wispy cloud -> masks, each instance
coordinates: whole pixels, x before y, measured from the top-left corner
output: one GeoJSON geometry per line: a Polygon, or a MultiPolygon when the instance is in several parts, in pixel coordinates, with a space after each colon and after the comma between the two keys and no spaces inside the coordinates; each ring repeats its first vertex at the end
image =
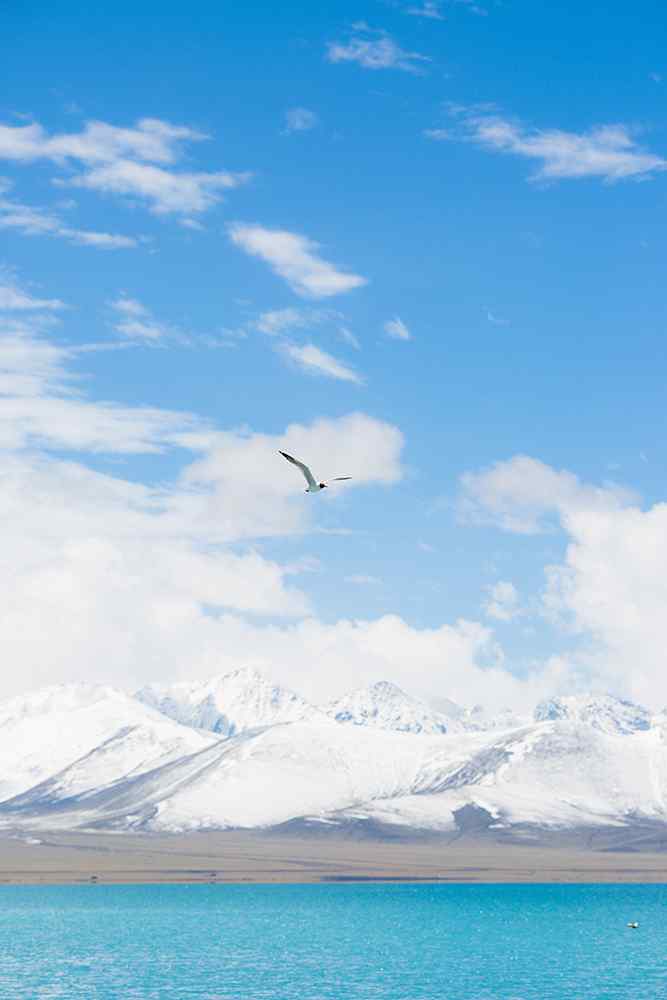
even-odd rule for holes
{"type": "Polygon", "coordinates": [[[340,380],[351,382],[360,385],[364,383],[364,379],[351,367],[341,362],[331,355],[312,344],[300,346],[286,342],[280,345],[279,350],[288,358],[310,374],[322,375],[340,380]]]}
{"type": "Polygon", "coordinates": [[[116,315],[112,327],[115,331],[130,340],[156,344],[168,338],[185,343],[189,342],[189,338],[175,327],[157,320],[149,309],[137,300],[127,296],[121,295],[109,304],[116,315]]]}
{"type": "Polygon", "coordinates": [[[384,329],[386,333],[390,338],[403,341],[408,341],[412,339],[412,336],[410,331],[404,322],[397,316],[388,321],[384,325],[384,329]]]}
{"type": "Polygon", "coordinates": [[[221,201],[221,192],[237,187],[249,179],[250,174],[235,174],[223,171],[214,173],[176,173],[155,165],[120,159],[69,179],[63,183],[102,192],[140,198],[146,201],[151,211],[159,215],[175,214],[185,216],[202,213],[221,201]]]}
{"type": "Polygon", "coordinates": [[[517,589],[510,581],[501,580],[487,588],[488,598],[484,605],[486,615],[498,621],[509,622],[524,614],[524,610],[521,606],[517,589]]]}
{"type": "Polygon", "coordinates": [[[355,585],[362,586],[371,586],[380,584],[382,581],[377,577],[371,575],[361,574],[352,574],[344,578],[344,582],[355,585]]]}
{"type": "Polygon", "coordinates": [[[339,326],[338,332],[341,339],[356,350],[361,350],[361,345],[359,340],[351,330],[345,326],[339,326]]]}
{"type": "Polygon", "coordinates": [[[19,285],[11,273],[0,269],[0,310],[14,312],[31,312],[43,310],[50,311],[56,311],[66,308],[64,303],[58,299],[40,299],[31,295],[19,285]]]}
{"type": "Polygon", "coordinates": [[[487,318],[488,322],[494,325],[503,326],[509,325],[509,320],[506,319],[495,314],[490,310],[487,309],[487,318]]]}
{"type": "Polygon", "coordinates": [[[411,6],[405,9],[405,13],[409,15],[436,20],[445,20],[444,16],[441,9],[443,5],[437,0],[425,0],[420,6],[411,6]]]}
{"type": "Polygon", "coordinates": [[[364,25],[359,25],[346,43],[337,42],[329,43],[327,47],[327,60],[332,63],[353,62],[367,69],[375,70],[384,69],[396,69],[414,73],[422,72],[422,64],[430,61],[429,57],[417,52],[404,51],[387,33],[373,30],[364,25]]]}
{"type": "Polygon", "coordinates": [[[427,130],[426,136],[438,140],[460,138],[474,142],[491,151],[518,156],[537,161],[540,165],[530,179],[535,181],[597,177],[609,182],[630,178],[645,179],[657,172],[667,169],[667,160],[642,148],[633,137],[632,130],[622,124],[597,126],[586,132],[578,133],[554,129],[541,130],[524,128],[521,124],[496,114],[455,109],[454,113],[461,115],[461,130],[457,136],[443,129],[427,130]]]}
{"type": "Polygon", "coordinates": [[[46,160],[58,166],[84,165],[84,172],[60,180],[60,184],[69,184],[103,192],[133,197],[146,202],[151,211],[157,214],[197,215],[221,200],[221,192],[246,182],[250,174],[219,171],[211,173],[193,172],[178,172],[167,168],[180,159],[182,142],[206,140],[208,136],[194,129],[151,118],[143,118],[130,128],[121,128],[97,121],[88,122],[80,132],[49,135],[38,123],[22,126],[0,125],[0,159],[22,162],[46,160]]]}
{"type": "Polygon", "coordinates": [[[274,336],[286,333],[292,330],[306,327],[310,322],[310,316],[306,311],[290,307],[276,310],[272,310],[261,313],[255,323],[255,327],[261,332],[274,336]]]}
{"type": "Polygon", "coordinates": [[[296,107],[287,110],[285,116],[286,122],[284,132],[288,133],[307,131],[313,129],[317,125],[319,120],[316,113],[308,109],[301,107],[296,107]]]}
{"type": "Polygon", "coordinates": [[[59,164],[68,159],[89,163],[110,161],[124,156],[132,156],[145,161],[164,163],[173,163],[178,157],[178,145],[182,140],[196,141],[209,138],[204,134],[184,126],[176,126],[158,119],[145,118],[138,120],[133,128],[119,128],[100,121],[89,121],[79,133],[59,133],[50,136],[40,124],[34,123],[24,126],[0,126],[0,158],[18,161],[31,161],[39,159],[47,159],[59,164]]]}
{"type": "Polygon", "coordinates": [[[228,233],[234,244],[249,254],[263,259],[275,273],[284,279],[297,294],[303,297],[322,298],[346,292],[366,284],[368,280],[357,275],[341,271],[318,255],[319,244],[302,235],[283,230],[270,229],[254,224],[233,223],[228,228],[228,233]]]}
{"type": "Polygon", "coordinates": [[[0,179],[0,229],[13,229],[25,236],[49,236],[63,239],[76,245],[89,246],[101,249],[120,249],[136,247],[139,242],[136,238],[96,231],[78,229],[67,225],[60,216],[52,211],[23,204],[4,196],[9,189],[9,182],[0,179]]]}

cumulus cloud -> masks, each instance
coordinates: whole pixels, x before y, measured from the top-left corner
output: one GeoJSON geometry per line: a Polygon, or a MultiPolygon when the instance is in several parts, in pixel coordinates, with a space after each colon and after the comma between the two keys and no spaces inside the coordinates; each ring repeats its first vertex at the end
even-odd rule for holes
{"type": "Polygon", "coordinates": [[[350,382],[360,385],[364,382],[363,377],[351,367],[338,360],[333,356],[310,343],[301,346],[289,343],[283,343],[280,347],[281,352],[309,374],[323,375],[328,377],[350,382]]]}
{"type": "Polygon", "coordinates": [[[365,26],[359,25],[357,30],[346,43],[336,42],[327,44],[327,60],[332,63],[353,62],[367,69],[375,70],[384,69],[397,69],[413,73],[420,73],[422,64],[430,61],[429,57],[417,52],[404,51],[387,33],[372,30],[365,26]]]}
{"type": "MultiPolygon", "coordinates": [[[[289,684],[314,701],[324,701],[357,687],[386,679],[426,699],[445,697],[465,706],[482,702],[493,710],[510,705],[525,711],[558,684],[562,667],[556,660],[527,679],[518,679],[510,673],[491,631],[478,623],[463,620],[429,629],[415,628],[397,615],[388,614],[376,619],[342,619],[327,625],[314,617],[283,625],[258,627],[231,614],[220,620],[219,659],[198,651],[196,658],[188,661],[189,669],[199,675],[231,669],[243,662],[263,670],[280,682],[289,684]]],[[[188,676],[182,667],[181,676],[188,676]]]]}
{"type": "Polygon", "coordinates": [[[137,247],[138,239],[117,234],[73,228],[65,223],[60,215],[52,211],[27,205],[5,196],[10,187],[9,182],[0,180],[0,229],[11,229],[27,236],[37,236],[42,235],[60,238],[74,244],[95,247],[99,249],[119,249],[137,247]]]}
{"type": "Polygon", "coordinates": [[[178,214],[187,221],[189,216],[202,213],[220,201],[222,192],[246,182],[250,174],[225,171],[207,172],[183,172],[169,169],[181,157],[181,143],[205,140],[209,137],[194,129],[151,118],[142,118],[129,128],[119,127],[98,121],[88,122],[80,132],[49,135],[39,123],[22,126],[0,126],[0,158],[17,162],[48,161],[60,167],[83,165],[83,172],[61,179],[60,183],[135,198],[146,202],[150,210],[156,214],[178,214]]]}
{"type": "Polygon", "coordinates": [[[275,273],[282,277],[297,294],[303,297],[323,298],[346,292],[366,284],[368,280],[357,275],[341,271],[318,255],[319,245],[306,237],[286,230],[269,229],[256,224],[233,223],[227,229],[233,243],[250,255],[259,257],[267,263],[275,273]]]}
{"type": "Polygon", "coordinates": [[[413,339],[410,331],[404,322],[397,316],[388,321],[384,325],[384,329],[386,333],[390,338],[405,341],[413,339]]]}
{"type": "MultiPolygon", "coordinates": [[[[491,151],[513,155],[536,161],[539,165],[531,180],[576,179],[594,177],[610,182],[630,178],[645,179],[667,168],[667,160],[642,148],[635,139],[631,129],[621,124],[596,126],[585,132],[578,133],[555,129],[530,129],[514,121],[496,114],[456,109],[461,115],[462,130],[460,136],[491,151]]],[[[426,132],[427,136],[436,140],[453,138],[447,130],[433,129],[426,132]]]]}
{"type": "Polygon", "coordinates": [[[495,524],[504,530],[520,534],[537,534],[551,529],[554,518],[566,517],[578,510],[601,510],[618,509],[634,498],[634,494],[627,489],[613,484],[598,487],[581,482],[577,476],[566,470],[557,470],[529,456],[520,455],[500,462],[481,472],[464,474],[460,479],[462,492],[458,508],[462,518],[473,522],[495,524]]]}
{"type": "MultiPolygon", "coordinates": [[[[281,501],[296,496],[302,497],[302,483],[291,466],[276,457],[278,450],[301,456],[305,461],[318,462],[317,474],[324,479],[343,474],[352,476],[355,487],[374,484],[390,485],[402,478],[401,454],[404,437],[396,427],[362,413],[355,413],[336,419],[319,419],[308,425],[290,424],[282,435],[268,435],[241,431],[212,433],[199,445],[206,448],[206,455],[188,467],[183,473],[185,485],[214,487],[224,497],[237,497],[240,512],[256,518],[254,531],[259,535],[265,533],[257,529],[260,524],[274,522],[274,513],[281,501]]],[[[314,506],[306,502],[304,507],[292,508],[300,519],[314,506]]],[[[300,530],[297,523],[289,519],[288,531],[300,530]]]]}
{"type": "Polygon", "coordinates": [[[646,510],[631,506],[614,509],[582,509],[571,512],[564,522],[569,542],[563,564],[548,567],[545,606],[548,614],[583,639],[580,659],[601,688],[611,688],[656,708],[667,705],[667,675],[664,668],[664,611],[667,599],[667,580],[664,569],[667,552],[667,504],[659,503],[646,510]]]}
{"type": "MultiPolygon", "coordinates": [[[[76,368],[82,356],[78,349],[55,342],[51,328],[29,310],[0,327],[0,447],[4,449],[0,485],[0,506],[5,532],[0,584],[6,595],[0,612],[5,654],[13,669],[5,673],[1,695],[40,684],[73,680],[104,680],[133,687],[158,675],[167,679],[189,671],[214,672],[233,660],[238,663],[267,649],[265,624],[239,616],[299,617],[312,614],[309,598],[293,581],[310,564],[306,559],[281,565],[255,549],[256,539],[300,533],[317,528],[317,506],[307,502],[297,478],[276,453],[279,448],[319,456],[329,470],[356,475],[351,489],[371,484],[389,484],[401,478],[402,435],[395,427],[361,414],[288,427],[282,435],[264,435],[245,430],[218,431],[194,415],[101,402],[82,391],[76,368]],[[126,479],[115,465],[109,474],[89,466],[91,455],[102,452],[115,456],[170,450],[182,459],[179,474],[156,485],[126,479]],[[253,649],[234,643],[252,637],[253,649]]],[[[125,297],[124,313],[143,316],[141,304],[125,297]]],[[[306,639],[295,657],[305,664],[306,639]]]]}
{"type": "Polygon", "coordinates": [[[318,123],[318,117],[316,113],[308,109],[301,107],[296,107],[287,110],[285,117],[286,121],[285,132],[289,133],[307,131],[313,129],[318,123]]]}
{"type": "MultiPolygon", "coordinates": [[[[562,562],[545,567],[544,613],[574,644],[561,663],[559,687],[570,692],[575,685],[631,698],[658,709],[667,704],[667,675],[664,669],[664,609],[667,604],[667,504],[661,502],[643,510],[635,494],[611,485],[599,487],[582,482],[570,472],[556,470],[522,455],[482,473],[464,477],[464,489],[498,527],[521,532],[541,530],[545,516],[552,515],[568,541],[562,562]]],[[[502,591],[491,590],[491,602],[513,615],[519,597],[502,581],[502,591]]]]}

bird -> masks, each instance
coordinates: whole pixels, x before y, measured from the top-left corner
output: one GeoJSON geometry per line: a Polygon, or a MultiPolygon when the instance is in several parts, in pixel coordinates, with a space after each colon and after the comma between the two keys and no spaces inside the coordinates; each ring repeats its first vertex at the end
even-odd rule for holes
{"type": "MultiPolygon", "coordinates": [[[[279,453],[288,461],[299,468],[304,476],[308,485],[305,492],[310,493],[316,493],[324,489],[329,485],[325,482],[317,482],[308,466],[285,452],[279,450],[279,453]]],[[[330,481],[340,481],[349,480],[353,477],[346,476],[341,477],[336,477],[330,481]]]]}
{"type": "Polygon", "coordinates": [[[639,923],[635,921],[633,922],[628,922],[627,927],[632,929],[636,929],[639,927],[639,923]]]}

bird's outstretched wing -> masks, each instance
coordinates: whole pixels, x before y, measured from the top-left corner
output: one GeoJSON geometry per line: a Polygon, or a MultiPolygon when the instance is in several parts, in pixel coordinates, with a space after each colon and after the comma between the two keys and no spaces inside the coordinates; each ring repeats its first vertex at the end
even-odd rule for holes
{"type": "Polygon", "coordinates": [[[350,480],[354,477],[350,477],[346,476],[344,477],[335,477],[330,481],[341,481],[350,480]]]}
{"type": "Polygon", "coordinates": [[[318,487],[310,469],[305,464],[284,452],[280,451],[278,452],[288,461],[299,468],[304,476],[310,488],[311,487],[318,487]]]}

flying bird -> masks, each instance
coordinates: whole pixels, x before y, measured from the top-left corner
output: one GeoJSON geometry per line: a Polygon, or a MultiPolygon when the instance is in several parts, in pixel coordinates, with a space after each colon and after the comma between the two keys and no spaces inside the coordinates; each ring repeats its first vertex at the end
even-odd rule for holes
{"type": "MultiPolygon", "coordinates": [[[[316,493],[327,487],[328,484],[324,482],[317,482],[308,466],[286,453],[279,450],[279,453],[288,461],[299,468],[304,476],[308,485],[305,492],[310,493],[316,493]]],[[[353,477],[344,476],[346,477],[336,477],[330,481],[340,481],[349,480],[353,477]]]]}

